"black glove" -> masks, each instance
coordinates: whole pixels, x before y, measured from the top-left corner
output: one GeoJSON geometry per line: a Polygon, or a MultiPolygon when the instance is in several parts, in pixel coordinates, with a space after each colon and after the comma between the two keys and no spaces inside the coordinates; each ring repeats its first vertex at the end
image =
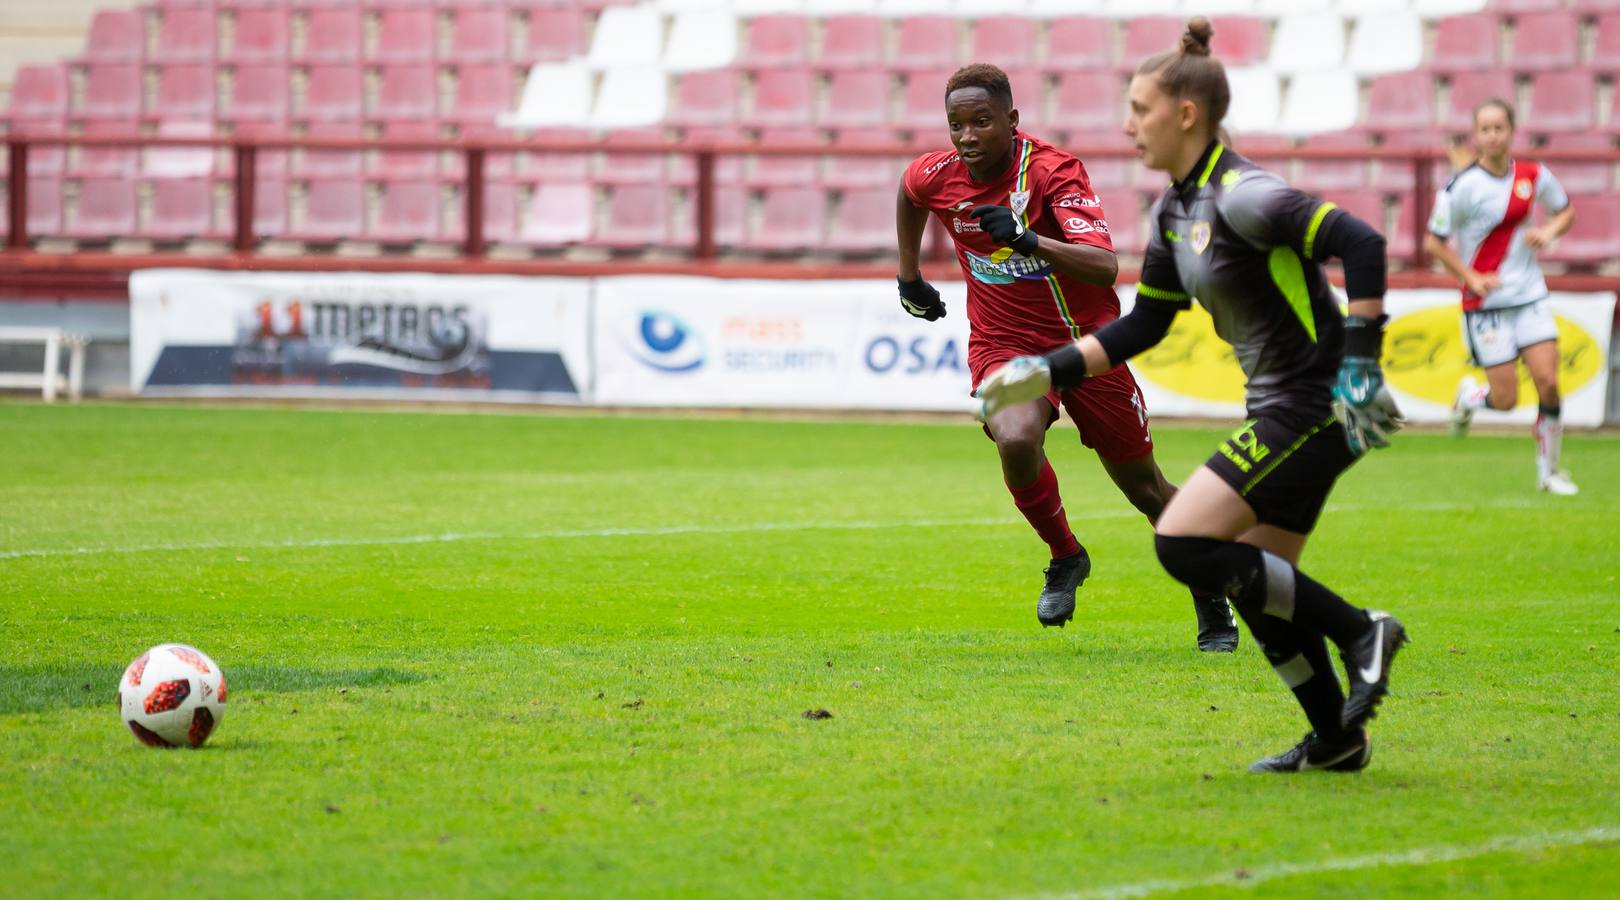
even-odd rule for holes
{"type": "Polygon", "coordinates": [[[937,290],[925,280],[920,277],[910,281],[897,277],[898,288],[903,308],[911,315],[931,322],[946,317],[946,308],[937,290]]]}
{"type": "Polygon", "coordinates": [[[973,209],[969,215],[980,220],[984,232],[998,243],[1009,247],[1026,256],[1032,255],[1038,247],[1039,242],[1036,234],[1025,229],[1010,208],[992,205],[981,205],[973,209]]]}

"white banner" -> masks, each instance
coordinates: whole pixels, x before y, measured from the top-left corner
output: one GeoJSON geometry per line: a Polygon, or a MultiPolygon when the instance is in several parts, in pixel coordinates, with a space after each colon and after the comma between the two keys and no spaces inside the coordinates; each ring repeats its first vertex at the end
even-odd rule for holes
{"type": "Polygon", "coordinates": [[[400,273],[275,273],[172,269],[137,270],[131,277],[131,384],[146,394],[352,396],[579,401],[589,397],[589,309],[591,282],[583,279],[400,273]]]}

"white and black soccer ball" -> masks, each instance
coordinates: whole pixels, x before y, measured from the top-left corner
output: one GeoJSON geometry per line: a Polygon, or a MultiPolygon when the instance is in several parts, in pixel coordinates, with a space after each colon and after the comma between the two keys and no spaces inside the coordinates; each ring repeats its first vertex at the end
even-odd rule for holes
{"type": "Polygon", "coordinates": [[[158,747],[201,746],[222,720],[228,690],[223,673],[210,657],[195,648],[184,644],[169,643],[155,646],[135,659],[127,668],[119,684],[120,717],[143,744],[158,747]]]}

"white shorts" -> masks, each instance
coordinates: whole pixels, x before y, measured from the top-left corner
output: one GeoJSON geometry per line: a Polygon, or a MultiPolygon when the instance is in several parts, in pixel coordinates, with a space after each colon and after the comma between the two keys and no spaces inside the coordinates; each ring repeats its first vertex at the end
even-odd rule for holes
{"type": "Polygon", "coordinates": [[[1544,301],[1539,300],[1529,304],[1508,308],[1467,311],[1463,313],[1463,335],[1473,360],[1483,369],[1516,361],[1523,349],[1539,343],[1557,340],[1557,328],[1554,316],[1544,301]]]}

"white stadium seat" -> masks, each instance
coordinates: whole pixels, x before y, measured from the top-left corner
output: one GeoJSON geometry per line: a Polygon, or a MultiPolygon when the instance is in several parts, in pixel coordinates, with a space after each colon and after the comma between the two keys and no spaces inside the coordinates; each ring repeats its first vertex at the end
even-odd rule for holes
{"type": "Polygon", "coordinates": [[[1343,65],[1344,51],[1344,21],[1334,13],[1310,13],[1280,18],[1272,38],[1269,67],[1282,74],[1335,69],[1343,65]]]}
{"type": "Polygon", "coordinates": [[[1156,16],[1175,17],[1183,13],[1181,0],[1104,0],[1102,14],[1111,18],[1126,19],[1140,17],[1156,16]]]}
{"type": "Polygon", "coordinates": [[[1198,2],[1191,0],[1183,7],[1182,14],[1189,16],[1194,15],[1206,15],[1213,20],[1217,33],[1215,40],[1215,53],[1219,54],[1219,37],[1220,23],[1218,17],[1230,15],[1253,15],[1257,7],[1257,0],[1207,0],[1207,2],[1198,2]]]}
{"type": "Polygon", "coordinates": [[[1263,16],[1281,17],[1286,15],[1301,14],[1330,11],[1333,7],[1333,0],[1258,0],[1256,7],[1256,13],[1263,16]]]}
{"type": "Polygon", "coordinates": [[[675,16],[665,54],[664,66],[671,72],[681,72],[720,68],[731,65],[736,60],[738,49],[738,21],[730,11],[714,9],[681,13],[675,16]]]}
{"type": "Polygon", "coordinates": [[[1410,0],[1337,0],[1336,7],[1337,11],[1346,18],[1352,18],[1370,14],[1404,12],[1409,11],[1411,6],[1410,0]]]}
{"type": "Polygon", "coordinates": [[[600,69],[618,67],[656,64],[661,60],[663,45],[663,17],[656,7],[649,5],[635,6],[611,6],[604,10],[599,18],[587,59],[592,68],[600,69]]]}
{"type": "Polygon", "coordinates": [[[604,72],[591,119],[589,124],[598,128],[633,128],[654,125],[662,121],[667,113],[668,95],[668,80],[664,69],[654,66],[634,66],[610,69],[604,72]]]}
{"type": "Polygon", "coordinates": [[[1343,130],[1352,127],[1356,122],[1358,110],[1357,80],[1353,73],[1343,70],[1301,73],[1291,79],[1277,129],[1285,134],[1300,135],[1343,130]]]}
{"type": "Polygon", "coordinates": [[[1238,67],[1227,70],[1231,96],[1231,105],[1224,123],[1233,133],[1263,133],[1276,131],[1280,110],[1280,87],[1276,73],[1265,67],[1238,67]]]}
{"type": "Polygon", "coordinates": [[[542,63],[532,67],[526,80],[517,110],[497,117],[498,124],[506,127],[527,128],[550,127],[583,127],[588,123],[592,96],[593,73],[582,60],[564,63],[542,63]]]}
{"type": "Polygon", "coordinates": [[[1412,10],[1423,18],[1435,18],[1479,12],[1488,5],[1488,0],[1412,0],[1412,10]]]}
{"type": "Polygon", "coordinates": [[[1348,70],[1360,75],[1371,75],[1415,69],[1421,64],[1423,55],[1423,30],[1421,21],[1417,15],[1407,12],[1366,15],[1354,21],[1347,59],[1348,70]]]}
{"type": "Polygon", "coordinates": [[[741,17],[774,14],[801,14],[806,12],[808,4],[806,0],[732,0],[731,9],[741,17]]]}

